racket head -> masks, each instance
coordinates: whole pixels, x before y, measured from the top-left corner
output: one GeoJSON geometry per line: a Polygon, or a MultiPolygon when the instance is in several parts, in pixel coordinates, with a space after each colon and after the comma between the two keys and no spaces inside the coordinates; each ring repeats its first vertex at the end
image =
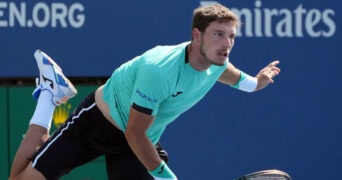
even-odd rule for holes
{"type": "Polygon", "coordinates": [[[273,169],[271,170],[266,170],[254,172],[240,177],[233,180],[292,180],[292,179],[289,174],[285,172],[280,170],[273,169]]]}

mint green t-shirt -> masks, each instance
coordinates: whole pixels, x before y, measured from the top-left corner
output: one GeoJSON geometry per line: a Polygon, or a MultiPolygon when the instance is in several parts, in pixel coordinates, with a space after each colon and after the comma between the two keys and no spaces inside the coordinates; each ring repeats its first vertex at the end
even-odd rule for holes
{"type": "Polygon", "coordinates": [[[194,69],[186,60],[186,47],[190,42],[187,42],[172,46],[158,46],[149,50],[140,56],[138,56],[125,63],[115,70],[104,86],[103,93],[103,98],[110,108],[110,114],[122,131],[126,130],[130,108],[133,103],[145,109],[149,109],[151,115],[155,116],[155,120],[146,132],[150,140],[155,144],[158,142],[166,126],[173,121],[180,115],[189,109],[205,96],[206,93],[211,89],[228,65],[228,58],[223,66],[212,65],[209,69],[201,72],[194,69]]]}

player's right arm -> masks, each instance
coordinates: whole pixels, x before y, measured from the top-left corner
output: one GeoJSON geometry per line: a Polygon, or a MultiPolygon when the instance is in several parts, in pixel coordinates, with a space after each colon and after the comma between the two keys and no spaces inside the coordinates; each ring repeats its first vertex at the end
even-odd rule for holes
{"type": "Polygon", "coordinates": [[[154,116],[145,113],[137,110],[131,106],[127,127],[125,133],[126,138],[131,148],[135,154],[141,162],[147,169],[154,178],[162,180],[171,179],[169,180],[177,179],[173,173],[167,166],[164,161],[161,160],[155,147],[149,139],[146,134],[147,130],[153,122],[155,118],[154,116]]]}
{"type": "Polygon", "coordinates": [[[137,110],[132,107],[131,106],[130,111],[129,118],[126,131],[125,134],[127,140],[130,146],[136,155],[143,164],[148,170],[152,170],[159,166],[160,162],[161,164],[161,159],[160,159],[154,146],[151,141],[147,138],[146,132],[149,127],[153,122],[155,118],[155,117],[144,113],[137,110]]]}

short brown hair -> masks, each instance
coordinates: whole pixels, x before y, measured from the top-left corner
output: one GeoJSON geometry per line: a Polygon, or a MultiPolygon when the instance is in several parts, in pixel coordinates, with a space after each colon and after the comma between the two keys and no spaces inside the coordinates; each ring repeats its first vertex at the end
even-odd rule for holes
{"type": "Polygon", "coordinates": [[[222,22],[227,22],[231,21],[236,23],[237,27],[239,23],[239,18],[228,8],[220,4],[214,4],[212,5],[200,7],[194,10],[192,24],[192,29],[196,28],[200,30],[198,31],[204,32],[211,22],[215,21],[222,22]]]}

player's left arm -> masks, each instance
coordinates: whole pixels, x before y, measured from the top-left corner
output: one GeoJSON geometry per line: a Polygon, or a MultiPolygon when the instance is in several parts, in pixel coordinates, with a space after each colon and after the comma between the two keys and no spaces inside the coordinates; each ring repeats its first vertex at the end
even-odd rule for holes
{"type": "Polygon", "coordinates": [[[272,62],[259,71],[259,73],[255,76],[254,77],[247,74],[236,68],[230,61],[226,69],[222,74],[218,80],[220,82],[231,86],[244,91],[251,92],[265,88],[267,85],[274,82],[273,78],[278,75],[279,75],[280,71],[280,68],[276,66],[281,62],[277,60],[272,62]]]}

